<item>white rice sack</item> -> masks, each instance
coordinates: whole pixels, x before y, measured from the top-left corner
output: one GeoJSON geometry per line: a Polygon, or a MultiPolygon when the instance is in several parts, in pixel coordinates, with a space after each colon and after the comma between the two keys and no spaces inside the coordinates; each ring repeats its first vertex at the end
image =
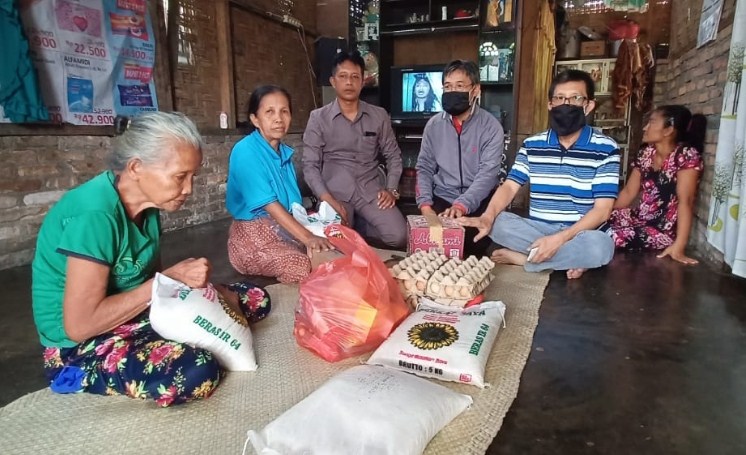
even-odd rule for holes
{"type": "Polygon", "coordinates": [[[253,346],[252,335],[243,314],[237,314],[227,306],[212,285],[199,289],[193,289],[180,282],[161,274],[157,273],[153,283],[150,316],[151,325],[158,334],[166,339],[193,345],[210,351],[227,371],[253,371],[257,369],[253,346]]]}
{"type": "Polygon", "coordinates": [[[248,431],[248,437],[258,455],[420,455],[434,436],[448,423],[471,405],[471,396],[458,393],[438,384],[404,373],[379,367],[362,365],[354,367],[336,375],[307,397],[277,418],[260,431],[248,431]]]}
{"type": "Polygon", "coordinates": [[[485,366],[500,327],[504,322],[505,305],[500,301],[486,301],[481,304],[463,309],[440,305],[423,298],[418,310],[411,314],[370,357],[367,363],[373,365],[380,365],[406,371],[420,376],[474,385],[481,388],[485,386],[484,376],[485,366]]]}

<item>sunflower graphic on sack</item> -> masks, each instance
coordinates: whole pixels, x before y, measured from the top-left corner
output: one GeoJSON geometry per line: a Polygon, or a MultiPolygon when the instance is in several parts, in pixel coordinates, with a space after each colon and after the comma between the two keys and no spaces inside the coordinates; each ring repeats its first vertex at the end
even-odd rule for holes
{"type": "Polygon", "coordinates": [[[421,376],[474,385],[481,388],[486,385],[484,374],[487,359],[498,334],[500,325],[504,325],[505,305],[499,301],[489,301],[465,309],[450,307],[438,304],[427,299],[422,299],[418,309],[402,322],[399,326],[374,353],[366,363],[373,365],[380,365],[405,371],[421,376]]]}
{"type": "Polygon", "coordinates": [[[442,323],[425,322],[416,325],[409,329],[407,333],[409,342],[414,346],[420,349],[427,350],[435,350],[452,344],[458,340],[458,331],[453,325],[442,323]]]}

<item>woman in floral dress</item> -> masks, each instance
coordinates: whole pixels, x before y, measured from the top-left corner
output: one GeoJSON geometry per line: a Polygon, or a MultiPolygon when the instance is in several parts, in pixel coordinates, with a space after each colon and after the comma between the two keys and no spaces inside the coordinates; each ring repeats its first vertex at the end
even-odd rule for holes
{"type": "Polygon", "coordinates": [[[693,115],[685,106],[669,105],[655,109],[644,127],[643,140],[646,144],[632,165],[632,170],[624,188],[620,193],[610,220],[616,247],[631,250],[657,250],[659,259],[668,256],[677,261],[686,264],[698,264],[697,260],[686,256],[685,251],[694,217],[694,204],[698,183],[703,167],[701,155],[706,124],[705,118],[700,115],[693,115]],[[629,208],[639,194],[639,203],[635,208],[629,208]]]}
{"type": "MultiPolygon", "coordinates": [[[[155,400],[158,405],[165,406],[208,397],[217,386],[222,376],[220,365],[208,350],[164,339],[153,330],[148,315],[153,276],[156,271],[195,288],[205,287],[209,280],[211,267],[207,258],[190,258],[164,269],[160,263],[160,210],[171,212],[180,209],[191,194],[193,179],[202,162],[202,140],[193,122],[180,113],[153,112],[142,115],[122,124],[122,134],[114,141],[110,169],[65,194],[46,216],[39,232],[33,267],[32,293],[34,319],[44,350],[44,368],[52,390],[59,393],[85,392],[104,395],[122,394],[135,398],[155,400]]],[[[237,303],[249,322],[259,320],[270,310],[269,299],[262,289],[243,283],[217,287],[222,297],[237,303]]]]}

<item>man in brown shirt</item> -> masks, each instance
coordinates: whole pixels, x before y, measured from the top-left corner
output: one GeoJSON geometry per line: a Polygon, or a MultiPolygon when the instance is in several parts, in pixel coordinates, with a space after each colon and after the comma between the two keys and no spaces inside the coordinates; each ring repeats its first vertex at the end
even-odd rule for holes
{"type": "Polygon", "coordinates": [[[366,237],[378,239],[388,246],[400,248],[406,244],[406,221],[395,204],[399,196],[397,189],[402,170],[401,152],[395,138],[388,113],[382,108],[365,103],[359,99],[363,81],[364,62],[359,53],[337,53],[330,81],[338,97],[326,106],[312,111],[304,134],[303,171],[307,184],[319,199],[328,203],[341,215],[344,224],[355,227],[366,237]],[[379,152],[385,158],[387,173],[385,188],[379,183],[378,158],[379,152]]]}

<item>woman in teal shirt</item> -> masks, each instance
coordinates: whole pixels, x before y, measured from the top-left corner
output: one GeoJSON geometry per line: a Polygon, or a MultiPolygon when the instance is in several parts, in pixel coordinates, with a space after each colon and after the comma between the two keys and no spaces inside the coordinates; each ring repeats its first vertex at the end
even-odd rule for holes
{"type": "MultiPolygon", "coordinates": [[[[159,405],[166,406],[209,396],[221,379],[220,367],[209,351],[163,339],[154,332],[147,316],[154,273],[160,269],[159,250],[160,225],[159,210],[175,211],[182,207],[193,188],[193,179],[202,162],[202,140],[193,122],[181,114],[156,112],[134,118],[114,143],[109,170],[65,194],[46,216],[39,232],[33,267],[32,296],[34,318],[44,350],[45,370],[55,392],[85,392],[100,394],[125,394],[132,397],[155,399],[159,405]]],[[[161,272],[191,287],[204,287],[209,281],[210,265],[206,258],[184,260],[161,272]]]]}
{"type": "Polygon", "coordinates": [[[267,85],[259,87],[252,92],[249,103],[249,119],[255,131],[234,145],[230,158],[226,195],[226,205],[234,220],[229,232],[228,249],[230,262],[237,271],[245,275],[259,275],[275,277],[282,282],[299,282],[308,275],[311,269],[310,255],[316,252],[327,251],[333,248],[326,239],[314,235],[294,219],[290,212],[293,203],[301,204],[301,196],[292,159],[293,149],[282,142],[288,131],[291,120],[291,101],[289,93],[281,87],[267,85]]]}

